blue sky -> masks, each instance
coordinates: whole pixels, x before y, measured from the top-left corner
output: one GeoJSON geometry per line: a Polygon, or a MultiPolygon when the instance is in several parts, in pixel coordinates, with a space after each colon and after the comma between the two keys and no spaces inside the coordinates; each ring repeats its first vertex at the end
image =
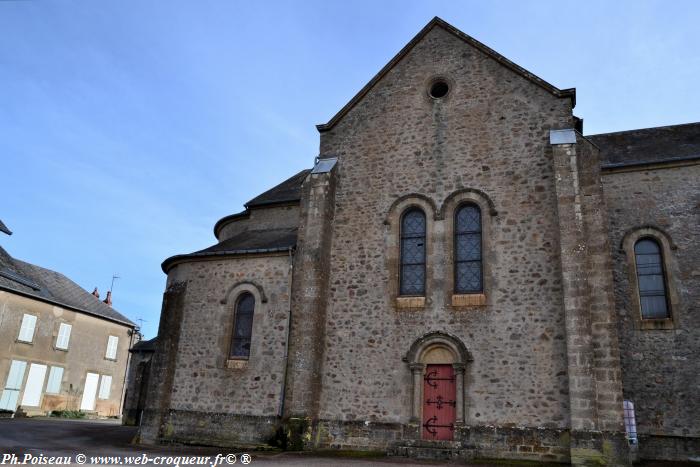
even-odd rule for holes
{"type": "Polygon", "coordinates": [[[198,250],[216,242],[211,229],[218,218],[241,210],[244,202],[303,168],[310,167],[319,149],[315,124],[326,122],[436,14],[559,88],[577,87],[576,115],[584,118],[586,134],[700,121],[700,101],[696,85],[700,79],[700,1],[660,1],[504,1],[482,2],[454,1],[337,1],[291,2],[100,0],[0,0],[0,169],[3,193],[0,217],[15,234],[0,237],[0,244],[17,258],[60,271],[88,289],[108,290],[113,273],[121,276],[114,289],[115,307],[133,320],[142,318],[145,337],[156,335],[165,278],[159,264],[170,255],[198,250]]]}

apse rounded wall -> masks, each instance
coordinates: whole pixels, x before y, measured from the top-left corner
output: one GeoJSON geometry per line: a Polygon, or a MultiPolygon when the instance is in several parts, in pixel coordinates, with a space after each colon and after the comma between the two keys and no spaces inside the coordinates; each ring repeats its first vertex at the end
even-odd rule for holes
{"type": "Polygon", "coordinates": [[[260,208],[256,208],[224,218],[218,222],[215,228],[215,233],[219,242],[227,240],[245,231],[254,230],[295,228],[299,225],[299,206],[296,204],[260,208]]]}

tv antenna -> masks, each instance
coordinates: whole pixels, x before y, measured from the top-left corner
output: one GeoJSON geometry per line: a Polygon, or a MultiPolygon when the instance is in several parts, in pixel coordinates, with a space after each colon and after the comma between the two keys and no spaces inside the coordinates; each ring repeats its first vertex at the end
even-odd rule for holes
{"type": "Polygon", "coordinates": [[[114,283],[116,279],[120,279],[121,277],[115,274],[112,277],[111,285],[110,288],[110,292],[114,291],[113,290],[114,283]]]}

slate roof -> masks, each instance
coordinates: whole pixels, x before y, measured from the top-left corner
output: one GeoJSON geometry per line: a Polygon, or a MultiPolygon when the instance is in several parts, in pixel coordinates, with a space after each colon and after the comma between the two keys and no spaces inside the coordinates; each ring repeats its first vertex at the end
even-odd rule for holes
{"type": "Polygon", "coordinates": [[[244,211],[226,216],[217,221],[214,227],[214,235],[218,238],[220,229],[230,221],[239,218],[246,218],[250,213],[250,208],[267,207],[279,204],[285,204],[299,202],[301,198],[301,185],[311,169],[305,169],[247,202],[244,211]]]}
{"type": "Polygon", "coordinates": [[[178,262],[192,258],[204,258],[208,257],[253,254],[287,251],[295,247],[297,238],[297,228],[282,228],[280,229],[250,230],[244,231],[228,239],[202,250],[188,254],[178,255],[166,259],[162,264],[163,271],[167,273],[168,269],[173,265],[178,262]]]}
{"type": "Polygon", "coordinates": [[[157,337],[147,340],[142,340],[133,345],[130,351],[135,352],[151,352],[155,351],[157,337]]]}
{"type": "Polygon", "coordinates": [[[103,302],[60,273],[12,258],[4,249],[0,246],[0,289],[16,292],[80,312],[118,322],[134,328],[134,323],[114,309],[103,302]]]}
{"type": "Polygon", "coordinates": [[[0,232],[2,232],[8,235],[12,235],[12,233],[2,221],[1,219],[0,221],[0,232]]]}
{"type": "Polygon", "coordinates": [[[305,169],[267,191],[259,195],[246,203],[244,207],[249,208],[277,204],[293,202],[298,202],[301,197],[301,185],[311,169],[305,169]]]}
{"type": "Polygon", "coordinates": [[[689,160],[700,158],[700,122],[693,123],[592,135],[586,137],[601,149],[602,168],[610,168],[689,160]]]}

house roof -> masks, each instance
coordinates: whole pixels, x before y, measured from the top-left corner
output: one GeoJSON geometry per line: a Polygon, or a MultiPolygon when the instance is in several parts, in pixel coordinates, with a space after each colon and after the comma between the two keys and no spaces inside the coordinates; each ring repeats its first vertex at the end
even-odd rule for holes
{"type": "Polygon", "coordinates": [[[571,99],[572,107],[576,105],[575,88],[559,89],[511,61],[489,47],[451,25],[438,17],[434,17],[423,29],[366,84],[344,107],[326,123],[317,125],[318,132],[324,132],[330,130],[340,120],[395,66],[435,27],[440,27],[474,47],[512,71],[548,91],[557,97],[571,99]]]}
{"type": "Polygon", "coordinates": [[[205,249],[188,254],[178,255],[166,259],[162,264],[162,270],[167,273],[174,264],[192,259],[255,254],[273,253],[292,250],[295,246],[297,238],[297,228],[283,228],[281,229],[247,230],[205,249]]]}
{"type": "Polygon", "coordinates": [[[130,351],[135,352],[151,352],[155,351],[157,337],[147,340],[142,340],[133,345],[130,351]]]}
{"type": "Polygon", "coordinates": [[[0,221],[0,232],[2,232],[8,235],[12,235],[12,233],[2,221],[1,219],[0,221]]]}
{"type": "Polygon", "coordinates": [[[4,249],[0,246],[0,289],[14,292],[77,311],[123,324],[134,328],[134,323],[113,308],[104,303],[62,274],[36,265],[12,258],[4,249]]]}
{"type": "Polygon", "coordinates": [[[693,123],[592,135],[586,137],[601,149],[602,168],[611,168],[700,159],[700,122],[693,123]]]}

